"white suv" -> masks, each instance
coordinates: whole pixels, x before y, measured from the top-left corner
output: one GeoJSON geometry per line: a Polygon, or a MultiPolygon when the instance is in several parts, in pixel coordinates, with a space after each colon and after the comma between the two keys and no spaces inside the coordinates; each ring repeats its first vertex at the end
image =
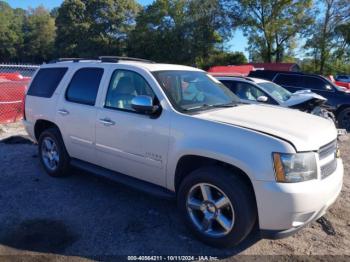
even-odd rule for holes
{"type": "Polygon", "coordinates": [[[337,150],[337,131],[331,122],[316,116],[289,109],[257,104],[240,104],[238,98],[217,80],[198,69],[185,66],[153,63],[143,60],[112,57],[102,57],[97,60],[74,59],[69,61],[64,59],[40,66],[31,83],[25,101],[25,125],[30,136],[38,142],[40,160],[50,176],[62,176],[68,174],[67,170],[71,165],[102,175],[112,177],[116,180],[139,189],[165,196],[176,197],[180,212],[191,231],[204,242],[216,246],[231,246],[243,241],[257,223],[262,236],[266,238],[277,238],[287,236],[323,215],[342,190],[343,166],[337,150]]]}

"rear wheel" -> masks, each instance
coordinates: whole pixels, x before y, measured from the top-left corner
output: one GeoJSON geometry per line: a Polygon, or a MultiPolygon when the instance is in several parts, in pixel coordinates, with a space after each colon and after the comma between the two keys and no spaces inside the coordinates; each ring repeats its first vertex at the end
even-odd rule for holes
{"type": "Polygon", "coordinates": [[[187,225],[197,238],[206,243],[213,246],[220,247],[234,246],[241,242],[252,230],[256,220],[257,216],[255,200],[253,190],[240,177],[233,174],[229,170],[219,167],[204,167],[193,172],[184,179],[180,186],[178,194],[178,203],[179,209],[182,214],[187,225]]]}
{"type": "Polygon", "coordinates": [[[348,131],[350,131],[350,108],[347,108],[343,110],[338,114],[338,124],[340,128],[343,128],[347,130],[348,131]]]}
{"type": "Polygon", "coordinates": [[[39,137],[38,146],[39,154],[41,162],[43,166],[47,173],[51,176],[58,177],[67,175],[67,172],[69,168],[69,156],[66,150],[60,133],[57,128],[50,128],[43,131],[39,137]]]}

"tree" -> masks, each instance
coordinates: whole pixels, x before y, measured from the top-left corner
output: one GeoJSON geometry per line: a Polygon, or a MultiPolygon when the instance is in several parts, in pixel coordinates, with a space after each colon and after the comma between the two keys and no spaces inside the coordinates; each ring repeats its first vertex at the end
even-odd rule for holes
{"type": "Polygon", "coordinates": [[[232,19],[244,30],[244,34],[248,37],[249,51],[254,54],[254,57],[259,57],[266,62],[272,62],[274,59],[277,63],[283,61],[283,56],[288,49],[292,49],[294,40],[298,35],[302,35],[308,27],[313,21],[310,9],[312,5],[312,0],[226,0],[226,6],[230,11],[232,19]]]}
{"type": "Polygon", "coordinates": [[[247,60],[245,56],[242,52],[233,52],[215,51],[206,58],[205,59],[201,58],[197,59],[196,63],[198,67],[207,70],[211,67],[214,66],[222,66],[235,65],[239,65],[246,64],[247,60]]]}
{"type": "Polygon", "coordinates": [[[168,62],[194,65],[197,59],[209,57],[210,53],[214,52],[217,48],[229,34],[231,30],[228,30],[228,20],[225,14],[225,10],[220,0],[156,0],[154,3],[148,6],[140,12],[136,20],[136,28],[131,32],[129,40],[129,55],[146,58],[161,62],[168,62]]]}
{"type": "Polygon", "coordinates": [[[314,59],[315,66],[320,74],[324,74],[326,65],[331,59],[333,54],[335,54],[335,50],[339,48],[339,39],[337,39],[336,34],[337,34],[336,30],[348,17],[350,10],[350,6],[349,1],[339,0],[322,0],[319,7],[320,17],[315,24],[312,29],[311,36],[306,43],[305,47],[309,49],[313,55],[314,59]]]}
{"type": "Polygon", "coordinates": [[[24,43],[22,57],[22,61],[37,63],[41,63],[50,59],[52,59],[54,51],[55,31],[55,20],[51,16],[48,10],[47,10],[42,6],[37,7],[39,8],[33,9],[29,9],[27,13],[23,27],[24,37],[24,43]]]}
{"type": "Polygon", "coordinates": [[[56,20],[57,30],[56,46],[60,56],[71,56],[94,57],[101,55],[121,55],[125,53],[127,35],[133,28],[135,24],[135,18],[136,14],[139,9],[139,5],[133,0],[65,0],[59,8],[56,20]]]}
{"type": "Polygon", "coordinates": [[[16,61],[20,60],[18,50],[20,50],[22,46],[23,42],[23,37],[22,28],[24,17],[24,13],[25,13],[23,9],[12,9],[6,2],[0,1],[0,61],[5,62],[16,61]]]}

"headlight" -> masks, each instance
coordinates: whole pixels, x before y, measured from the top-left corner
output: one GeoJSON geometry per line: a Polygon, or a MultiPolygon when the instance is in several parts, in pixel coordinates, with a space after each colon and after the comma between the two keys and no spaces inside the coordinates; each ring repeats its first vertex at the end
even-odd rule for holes
{"type": "Polygon", "coordinates": [[[273,157],[274,165],[276,180],[278,182],[292,183],[305,181],[315,179],[317,178],[317,171],[316,158],[315,153],[311,152],[306,153],[298,153],[294,154],[284,153],[273,153],[273,157]]]}

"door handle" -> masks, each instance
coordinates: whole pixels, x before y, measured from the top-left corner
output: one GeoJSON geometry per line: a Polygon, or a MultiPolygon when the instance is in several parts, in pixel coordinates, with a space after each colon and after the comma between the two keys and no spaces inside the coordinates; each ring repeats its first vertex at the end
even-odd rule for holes
{"type": "Polygon", "coordinates": [[[69,114],[69,111],[68,111],[64,109],[60,109],[59,111],[58,109],[58,113],[64,116],[69,114]]]}
{"type": "Polygon", "coordinates": [[[115,125],[115,122],[109,119],[105,118],[103,119],[99,119],[99,122],[106,126],[110,126],[115,125]]]}

